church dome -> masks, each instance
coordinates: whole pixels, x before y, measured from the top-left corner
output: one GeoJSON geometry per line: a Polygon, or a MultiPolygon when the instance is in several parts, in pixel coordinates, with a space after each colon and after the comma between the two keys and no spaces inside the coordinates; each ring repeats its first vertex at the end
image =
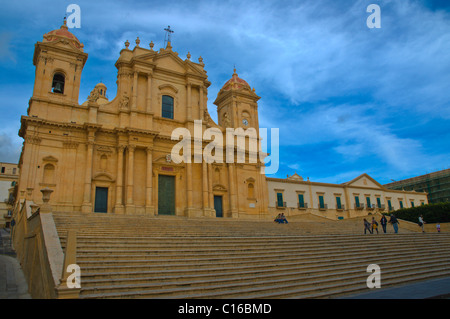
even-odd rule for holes
{"type": "Polygon", "coordinates": [[[238,89],[244,88],[251,89],[249,84],[244,80],[238,77],[237,73],[235,68],[233,73],[232,78],[225,83],[222,88],[223,90],[238,89]]]}
{"type": "Polygon", "coordinates": [[[47,33],[43,36],[44,40],[43,42],[58,42],[60,41],[64,43],[67,43],[79,50],[83,51],[84,46],[68,29],[66,20],[64,20],[64,24],[60,27],[60,29],[53,30],[47,33]]]}

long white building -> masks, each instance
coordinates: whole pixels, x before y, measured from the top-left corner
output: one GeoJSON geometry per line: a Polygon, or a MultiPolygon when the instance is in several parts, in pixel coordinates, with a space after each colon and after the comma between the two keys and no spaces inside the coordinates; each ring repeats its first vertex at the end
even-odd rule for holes
{"type": "Polygon", "coordinates": [[[296,173],[284,179],[276,178],[267,178],[269,201],[269,211],[273,216],[283,212],[286,216],[293,216],[308,213],[332,219],[341,219],[367,215],[378,211],[383,212],[391,211],[402,208],[407,208],[421,205],[428,204],[427,193],[423,192],[391,190],[386,188],[379,183],[367,174],[363,174],[348,182],[341,184],[336,184],[313,182],[308,180],[306,181],[296,173]]]}

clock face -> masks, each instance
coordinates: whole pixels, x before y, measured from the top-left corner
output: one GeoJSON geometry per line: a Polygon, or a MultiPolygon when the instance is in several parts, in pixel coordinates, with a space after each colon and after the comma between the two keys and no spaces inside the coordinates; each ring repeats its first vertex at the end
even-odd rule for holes
{"type": "Polygon", "coordinates": [[[248,121],[249,120],[245,119],[244,118],[243,123],[246,127],[248,125],[248,121]]]}

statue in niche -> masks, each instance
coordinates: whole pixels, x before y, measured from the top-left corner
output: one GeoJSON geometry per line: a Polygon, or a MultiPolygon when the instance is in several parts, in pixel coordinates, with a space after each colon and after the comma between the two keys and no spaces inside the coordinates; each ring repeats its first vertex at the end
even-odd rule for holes
{"type": "Polygon", "coordinates": [[[231,123],[227,113],[224,113],[222,120],[222,126],[226,128],[231,126],[231,123]]]}

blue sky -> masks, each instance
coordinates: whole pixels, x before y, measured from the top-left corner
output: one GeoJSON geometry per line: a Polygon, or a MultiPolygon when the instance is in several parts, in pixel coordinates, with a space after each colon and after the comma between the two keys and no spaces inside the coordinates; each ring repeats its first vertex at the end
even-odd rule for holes
{"type": "Polygon", "coordinates": [[[337,183],[346,182],[363,173],[368,173],[382,184],[450,167],[450,2],[429,0],[361,1],[308,0],[304,1],[143,1],[34,1],[4,1],[0,15],[0,161],[18,162],[22,140],[17,134],[20,127],[20,116],[25,115],[32,92],[35,68],[32,63],[34,45],[47,32],[60,27],[68,4],[77,3],[81,9],[81,28],[71,30],[84,45],[89,57],[83,71],[79,102],[83,103],[94,86],[101,81],[107,85],[109,100],[115,97],[117,70],[114,65],[127,39],[133,48],[138,35],[144,48],[153,40],[156,51],[164,45],[164,29],[169,24],[175,32],[172,38],[173,49],[184,59],[189,50],[194,62],[202,55],[211,85],[208,91],[208,108],[213,119],[217,119],[216,106],[212,103],[221,87],[231,76],[235,64],[239,76],[247,81],[261,98],[259,102],[260,127],[280,129],[280,168],[274,177],[284,177],[295,172],[314,181],[337,183]],[[381,29],[369,29],[366,24],[368,4],[379,4],[381,11],[381,29]]]}

